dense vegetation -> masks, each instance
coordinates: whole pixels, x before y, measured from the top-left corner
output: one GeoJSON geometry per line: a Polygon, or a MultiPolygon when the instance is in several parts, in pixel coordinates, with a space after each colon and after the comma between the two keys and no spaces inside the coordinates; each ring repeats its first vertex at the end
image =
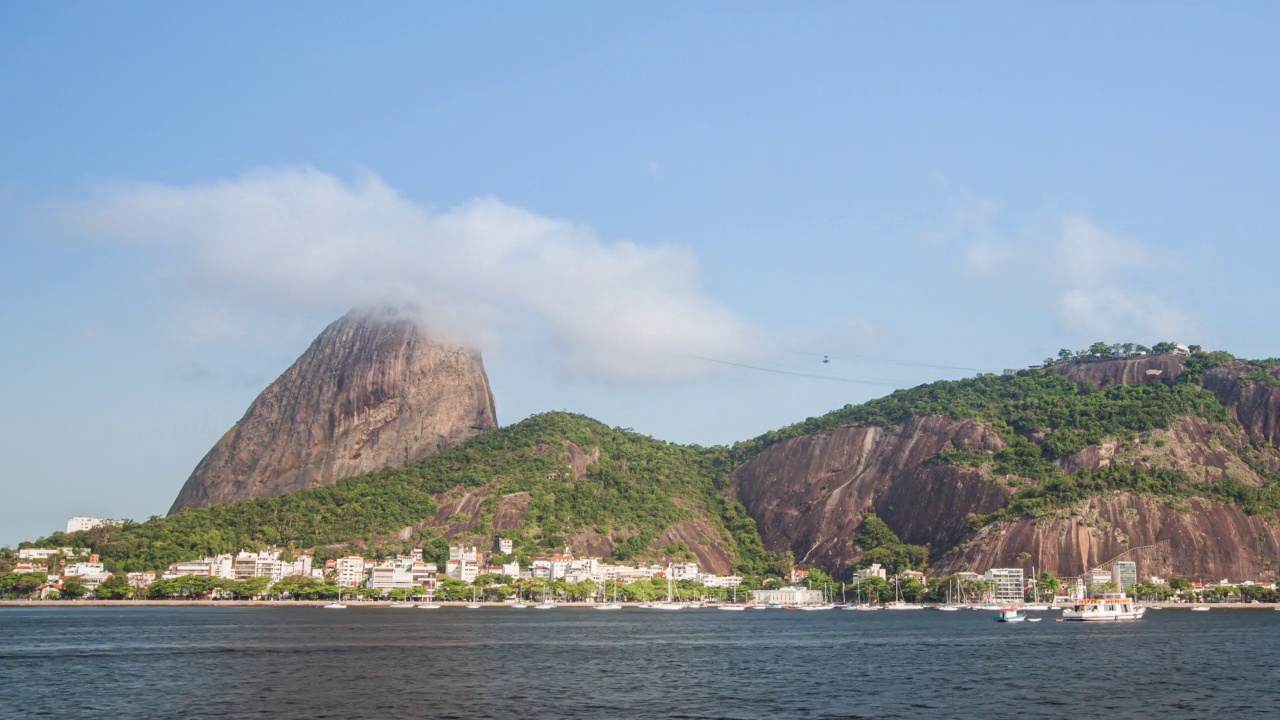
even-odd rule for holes
{"type": "Polygon", "coordinates": [[[858,564],[858,568],[865,568],[874,563],[880,564],[889,574],[895,574],[905,570],[924,570],[927,566],[929,555],[928,547],[906,544],[874,513],[869,513],[864,516],[858,535],[857,542],[864,552],[858,564]]]}
{"type": "MultiPolygon", "coordinates": [[[[743,573],[762,573],[786,563],[765,551],[753,521],[738,502],[722,493],[730,468],[723,450],[669,444],[572,414],[547,413],[481,436],[420,462],[341,481],[335,485],[281,496],[183,512],[173,516],[67,535],[60,532],[38,541],[39,545],[91,547],[112,571],[159,570],[174,562],[204,554],[228,553],[271,545],[298,549],[319,548],[318,559],[343,553],[350,542],[378,554],[423,544],[435,560],[448,548],[438,528],[430,527],[408,541],[391,540],[393,533],[433,517],[438,509],[436,495],[458,488],[492,487],[472,536],[481,539],[490,534],[500,495],[528,491],[530,500],[523,531],[513,532],[520,555],[565,545],[567,538],[587,527],[619,539],[615,554],[619,559],[656,557],[663,550],[650,547],[671,525],[688,519],[705,525],[712,541],[725,548],[743,573]],[[600,461],[588,467],[586,480],[578,481],[562,457],[567,440],[586,450],[600,448],[600,461]]],[[[689,550],[671,547],[677,555],[689,550]]]]}

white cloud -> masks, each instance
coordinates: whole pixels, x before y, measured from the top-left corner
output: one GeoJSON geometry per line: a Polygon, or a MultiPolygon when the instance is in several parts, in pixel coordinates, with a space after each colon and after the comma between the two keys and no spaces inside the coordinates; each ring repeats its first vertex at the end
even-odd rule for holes
{"type": "Polygon", "coordinates": [[[946,205],[943,220],[928,231],[927,236],[958,253],[962,275],[989,287],[993,279],[1019,298],[1045,306],[1062,330],[1080,340],[1165,340],[1195,331],[1192,315],[1176,301],[1174,290],[1186,264],[1173,252],[1114,233],[1080,214],[1040,213],[1019,223],[1010,220],[999,202],[961,191],[946,205]]]}
{"type": "Polygon", "coordinates": [[[180,187],[140,183],[107,187],[70,211],[78,230],[104,239],[162,247],[173,264],[174,285],[183,289],[181,299],[220,321],[210,331],[219,338],[234,332],[224,313],[251,310],[340,312],[348,306],[390,303],[420,308],[425,324],[438,335],[486,350],[499,349],[515,337],[552,350],[564,368],[614,382],[678,380],[707,369],[687,356],[741,356],[751,352],[755,330],[701,291],[698,258],[687,248],[604,241],[587,227],[546,217],[488,198],[440,212],[406,200],[372,173],[349,182],[313,169],[255,171],[235,180],[180,187]]]}

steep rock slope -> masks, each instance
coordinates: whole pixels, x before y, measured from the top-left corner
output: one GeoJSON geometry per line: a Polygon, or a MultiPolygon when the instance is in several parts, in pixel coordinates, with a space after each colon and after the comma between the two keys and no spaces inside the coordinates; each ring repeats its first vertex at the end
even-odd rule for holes
{"type": "Polygon", "coordinates": [[[771,446],[733,472],[733,486],[750,515],[755,518],[767,549],[777,552],[790,551],[796,559],[843,575],[859,558],[853,546],[865,512],[874,511],[891,526],[904,542],[949,548],[968,534],[968,522],[976,515],[987,514],[1003,506],[1010,490],[985,480],[977,470],[924,463],[945,448],[1000,451],[1006,443],[977,420],[955,421],[933,416],[910,419],[897,428],[851,427],[786,440],[771,446]]]}
{"type": "Polygon", "coordinates": [[[351,312],[328,326],[294,364],[255,399],[241,420],[220,439],[193,471],[172,506],[170,513],[332,484],[342,478],[416,461],[496,426],[496,410],[479,353],[429,339],[413,320],[384,309],[351,312]]]}
{"type": "Polygon", "coordinates": [[[1023,566],[1071,576],[1128,551],[1145,562],[1142,573],[1241,578],[1272,577],[1280,554],[1277,520],[1280,456],[1275,447],[1280,420],[1280,370],[1201,354],[1188,358],[1170,355],[1059,364],[1045,370],[923,386],[782,429],[735,448],[748,458],[733,472],[733,485],[771,551],[789,551],[799,560],[842,575],[862,554],[856,543],[865,513],[875,512],[905,543],[928,546],[937,570],[981,570],[993,566],[1023,566]]]}

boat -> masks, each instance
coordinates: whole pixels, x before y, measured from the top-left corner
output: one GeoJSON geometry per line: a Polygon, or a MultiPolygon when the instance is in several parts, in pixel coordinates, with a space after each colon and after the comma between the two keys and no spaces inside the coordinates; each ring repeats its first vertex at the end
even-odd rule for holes
{"type": "Polygon", "coordinates": [[[671,563],[668,563],[666,574],[667,575],[668,591],[666,602],[651,603],[647,609],[670,611],[683,609],[684,605],[674,602],[674,583],[672,575],[672,568],[671,563]]]}
{"type": "Polygon", "coordinates": [[[749,606],[734,604],[726,604],[722,605],[718,605],[717,609],[721,611],[742,611],[746,610],[749,606]]]}
{"type": "Polygon", "coordinates": [[[1206,606],[1198,606],[1191,608],[1191,611],[1196,612],[1206,612],[1210,611],[1210,607],[1206,606]]]}
{"type": "Polygon", "coordinates": [[[1042,618],[1027,618],[1027,622],[1031,622],[1033,623],[1042,621],[1042,618]]]}
{"type": "Polygon", "coordinates": [[[1010,606],[1001,609],[1000,613],[994,618],[997,622],[1021,622],[1026,620],[1027,616],[1019,612],[1019,609],[1015,606],[1010,606]]]}
{"type": "Polygon", "coordinates": [[[607,603],[594,605],[593,610],[620,610],[624,607],[617,601],[617,583],[615,579],[615,584],[614,597],[612,601],[607,603]]]}
{"type": "Polygon", "coordinates": [[[1078,603],[1070,610],[1064,610],[1062,614],[1063,619],[1069,621],[1105,621],[1138,620],[1145,614],[1146,608],[1138,606],[1133,599],[1129,598],[1123,593],[1105,593],[1097,597],[1085,599],[1078,603]]]}
{"type": "Polygon", "coordinates": [[[323,606],[323,609],[346,609],[347,606],[341,602],[342,600],[342,595],[340,590],[338,591],[338,599],[323,606]]]}
{"type": "Polygon", "coordinates": [[[1033,603],[1031,604],[1025,604],[1019,607],[1022,611],[1049,611],[1050,607],[1045,604],[1039,604],[1033,603]]]}
{"type": "Polygon", "coordinates": [[[886,610],[923,610],[924,606],[920,604],[908,603],[902,599],[900,589],[900,583],[895,581],[895,589],[896,597],[895,601],[888,603],[883,606],[886,610]]]}
{"type": "Polygon", "coordinates": [[[1161,606],[1155,605],[1148,607],[1148,610],[1155,610],[1159,611],[1165,609],[1161,606]]]}
{"type": "Polygon", "coordinates": [[[439,609],[441,606],[432,602],[428,602],[426,603],[421,603],[417,605],[417,609],[439,609]]]}
{"type": "Polygon", "coordinates": [[[416,608],[416,604],[412,602],[391,602],[388,607],[392,609],[411,609],[416,608]]]}
{"type": "Polygon", "coordinates": [[[465,608],[470,609],[479,609],[483,606],[476,601],[476,590],[473,584],[472,589],[472,593],[473,597],[471,602],[465,605],[465,608]]]}
{"type": "Polygon", "coordinates": [[[959,604],[952,601],[951,592],[952,588],[950,583],[948,583],[947,594],[947,601],[943,604],[935,608],[940,611],[949,612],[957,611],[962,608],[959,604]]]}

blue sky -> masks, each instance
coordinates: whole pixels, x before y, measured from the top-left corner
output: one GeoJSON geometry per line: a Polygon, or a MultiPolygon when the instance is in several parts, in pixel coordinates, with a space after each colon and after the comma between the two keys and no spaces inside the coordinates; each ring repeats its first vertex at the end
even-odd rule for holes
{"type": "Polygon", "coordinates": [[[728,443],[900,387],[1025,364],[1097,340],[1182,340],[1256,357],[1280,355],[1273,324],[1280,147],[1275,5],[911,3],[739,3],[382,5],[358,10],[336,4],[10,4],[0,10],[0,356],[1,544],[55,530],[73,513],[139,518],[164,512],[198,459],[324,326],[353,302],[412,301],[429,309],[439,330],[483,348],[504,425],[541,410],[573,410],[675,442],[728,443]],[[750,370],[697,357],[788,371],[750,370]]]}

